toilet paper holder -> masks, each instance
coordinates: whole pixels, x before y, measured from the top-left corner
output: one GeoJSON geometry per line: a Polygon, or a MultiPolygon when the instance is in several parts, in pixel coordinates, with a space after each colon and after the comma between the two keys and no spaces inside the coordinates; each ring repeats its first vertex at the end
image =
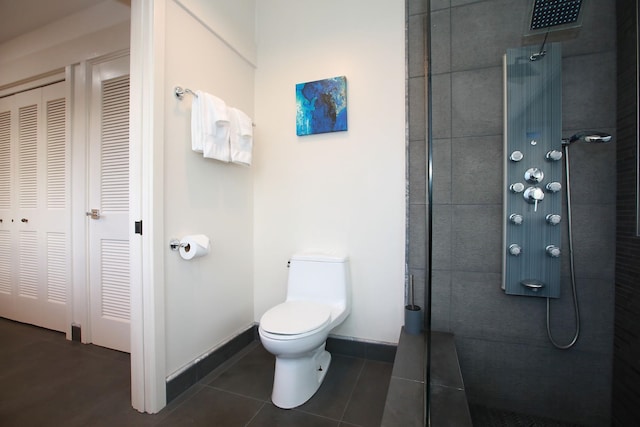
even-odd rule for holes
{"type": "Polygon", "coordinates": [[[170,249],[174,251],[179,251],[180,248],[185,248],[190,245],[189,244],[180,242],[180,240],[176,239],[172,239],[169,243],[170,249]]]}
{"type": "Polygon", "coordinates": [[[181,238],[180,240],[173,238],[169,241],[171,251],[178,251],[181,258],[188,261],[193,259],[202,257],[209,254],[211,245],[210,244],[210,239],[205,234],[196,234],[194,235],[188,235],[181,238]]]}

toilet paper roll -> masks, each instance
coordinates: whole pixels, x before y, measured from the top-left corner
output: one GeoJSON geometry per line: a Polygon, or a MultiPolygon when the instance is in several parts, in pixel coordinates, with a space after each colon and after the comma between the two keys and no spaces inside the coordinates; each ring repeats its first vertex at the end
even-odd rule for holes
{"type": "Polygon", "coordinates": [[[198,235],[185,236],[180,242],[180,247],[179,252],[181,257],[186,260],[190,260],[194,258],[200,257],[208,254],[210,250],[210,241],[208,237],[202,234],[198,235]]]}

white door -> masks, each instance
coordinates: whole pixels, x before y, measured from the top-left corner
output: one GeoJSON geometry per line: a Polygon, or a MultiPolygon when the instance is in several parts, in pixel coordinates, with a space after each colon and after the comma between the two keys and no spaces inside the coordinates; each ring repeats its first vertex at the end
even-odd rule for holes
{"type": "Polygon", "coordinates": [[[129,57],[125,56],[92,66],[92,83],[90,108],[89,179],[89,204],[87,212],[87,220],[89,224],[89,276],[91,340],[94,344],[126,352],[130,352],[130,298],[128,222],[129,194],[129,57]]]}
{"type": "Polygon", "coordinates": [[[67,104],[65,96],[66,83],[62,82],[3,98],[0,104],[0,316],[60,331],[66,331],[68,327],[66,318],[68,294],[70,283],[70,263],[69,176],[68,172],[69,156],[66,132],[67,126],[67,104]]]}

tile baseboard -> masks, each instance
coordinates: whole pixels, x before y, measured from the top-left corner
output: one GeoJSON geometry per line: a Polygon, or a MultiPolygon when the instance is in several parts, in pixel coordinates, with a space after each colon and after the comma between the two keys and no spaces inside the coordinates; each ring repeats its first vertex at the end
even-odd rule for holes
{"type": "Polygon", "coordinates": [[[233,338],[229,341],[206,356],[200,359],[179,374],[166,381],[166,398],[167,404],[199,381],[223,363],[231,358],[245,347],[258,339],[257,325],[253,325],[233,338]]]}

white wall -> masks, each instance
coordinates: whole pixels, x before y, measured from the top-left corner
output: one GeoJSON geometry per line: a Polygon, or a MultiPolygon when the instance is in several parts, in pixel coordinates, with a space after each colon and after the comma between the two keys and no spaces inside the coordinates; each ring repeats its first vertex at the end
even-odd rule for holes
{"type": "Polygon", "coordinates": [[[286,262],[295,251],[311,248],[340,250],[348,254],[351,260],[353,305],[351,316],[333,333],[363,340],[397,342],[403,315],[403,302],[405,222],[405,99],[404,2],[373,2],[366,0],[295,1],[279,0],[260,0],[257,5],[258,68],[256,72],[256,138],[254,179],[254,274],[255,316],[256,322],[266,310],[284,299],[287,273],[286,262]],[[348,96],[348,131],[336,133],[297,137],[295,129],[295,84],[340,75],[347,76],[348,96]]]}
{"type": "Polygon", "coordinates": [[[255,27],[255,0],[242,0],[238,1],[220,0],[175,0],[196,19],[200,21],[219,37],[233,51],[243,58],[247,59],[250,63],[255,64],[256,60],[255,27]]]}
{"type": "Polygon", "coordinates": [[[164,237],[166,328],[167,375],[174,373],[202,355],[230,339],[253,324],[253,253],[252,249],[253,169],[204,158],[191,150],[190,129],[191,94],[180,101],[173,96],[173,87],[179,86],[206,91],[253,116],[254,98],[254,66],[246,60],[232,44],[236,40],[254,40],[253,34],[244,30],[253,28],[253,0],[235,1],[217,12],[207,2],[166,0],[164,91],[165,116],[164,126],[164,237]],[[169,239],[202,233],[211,238],[211,254],[188,262],[169,249],[169,239]],[[224,13],[231,13],[236,19],[243,14],[250,23],[236,36],[222,39],[223,31],[217,31],[217,22],[226,21],[224,13]]]}

